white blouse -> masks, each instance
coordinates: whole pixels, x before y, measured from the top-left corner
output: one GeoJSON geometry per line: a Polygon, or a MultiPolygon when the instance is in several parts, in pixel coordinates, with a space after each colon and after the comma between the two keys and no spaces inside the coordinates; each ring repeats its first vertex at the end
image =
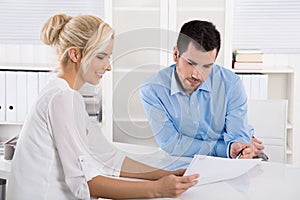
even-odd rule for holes
{"type": "Polygon", "coordinates": [[[90,121],[85,109],[83,98],[78,92],[71,89],[65,80],[55,77],[40,94],[36,103],[23,126],[17,145],[11,168],[11,174],[8,183],[8,199],[29,199],[33,200],[50,199],[68,200],[75,199],[90,199],[90,195],[87,182],[97,175],[108,175],[119,176],[121,166],[125,156],[106,140],[105,136],[101,132],[100,127],[95,125],[90,121]]]}

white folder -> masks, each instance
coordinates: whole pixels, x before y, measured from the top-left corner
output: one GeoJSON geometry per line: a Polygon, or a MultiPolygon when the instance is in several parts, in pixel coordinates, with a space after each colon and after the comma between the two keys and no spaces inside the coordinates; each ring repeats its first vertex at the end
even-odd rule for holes
{"type": "Polygon", "coordinates": [[[38,72],[27,72],[27,112],[29,113],[33,105],[33,104],[36,100],[38,93],[38,72]]]}
{"type": "Polygon", "coordinates": [[[247,96],[248,99],[251,99],[251,76],[253,75],[250,75],[246,74],[248,75],[243,75],[243,81],[245,89],[247,96]]]}
{"type": "Polygon", "coordinates": [[[249,99],[255,99],[255,100],[259,99],[260,91],[260,75],[252,75],[251,80],[251,98],[249,99]]]}
{"type": "Polygon", "coordinates": [[[20,122],[24,122],[25,119],[27,114],[27,72],[17,72],[17,121],[20,122]]]}
{"type": "Polygon", "coordinates": [[[4,122],[6,119],[5,120],[6,110],[5,112],[6,108],[5,108],[6,106],[6,102],[5,104],[6,98],[6,86],[5,71],[0,71],[0,122],[4,122]]]}
{"type": "Polygon", "coordinates": [[[6,121],[9,122],[16,122],[17,120],[17,112],[16,108],[17,100],[17,84],[16,86],[17,80],[17,72],[13,71],[6,71],[6,121]]]}
{"type": "Polygon", "coordinates": [[[268,98],[268,75],[260,75],[260,99],[263,100],[267,100],[268,98]]]}

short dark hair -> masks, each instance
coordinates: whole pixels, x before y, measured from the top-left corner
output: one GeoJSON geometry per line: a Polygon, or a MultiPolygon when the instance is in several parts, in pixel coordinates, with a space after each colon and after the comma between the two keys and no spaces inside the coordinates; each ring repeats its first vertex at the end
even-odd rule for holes
{"type": "Polygon", "coordinates": [[[193,42],[198,50],[205,51],[210,51],[216,49],[217,51],[217,56],[220,49],[220,45],[221,41],[220,34],[213,23],[206,21],[194,20],[186,23],[182,26],[177,40],[177,47],[180,55],[187,50],[188,46],[190,42],[193,42]]]}

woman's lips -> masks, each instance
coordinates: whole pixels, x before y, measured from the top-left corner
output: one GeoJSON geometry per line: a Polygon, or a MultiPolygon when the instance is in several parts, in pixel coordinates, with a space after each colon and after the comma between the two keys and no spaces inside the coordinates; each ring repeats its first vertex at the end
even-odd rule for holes
{"type": "Polygon", "coordinates": [[[96,72],[97,75],[100,80],[103,76],[103,74],[98,72],[96,72]]]}

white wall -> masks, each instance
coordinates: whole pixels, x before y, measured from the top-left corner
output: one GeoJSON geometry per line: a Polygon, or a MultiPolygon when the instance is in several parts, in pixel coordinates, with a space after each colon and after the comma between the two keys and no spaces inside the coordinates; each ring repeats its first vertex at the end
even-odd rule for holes
{"type": "Polygon", "coordinates": [[[7,44],[0,44],[0,66],[7,66],[5,65],[11,66],[13,65],[18,66],[39,67],[48,67],[53,68],[55,67],[56,59],[55,54],[52,48],[48,46],[44,45],[35,45],[7,44]]]}

